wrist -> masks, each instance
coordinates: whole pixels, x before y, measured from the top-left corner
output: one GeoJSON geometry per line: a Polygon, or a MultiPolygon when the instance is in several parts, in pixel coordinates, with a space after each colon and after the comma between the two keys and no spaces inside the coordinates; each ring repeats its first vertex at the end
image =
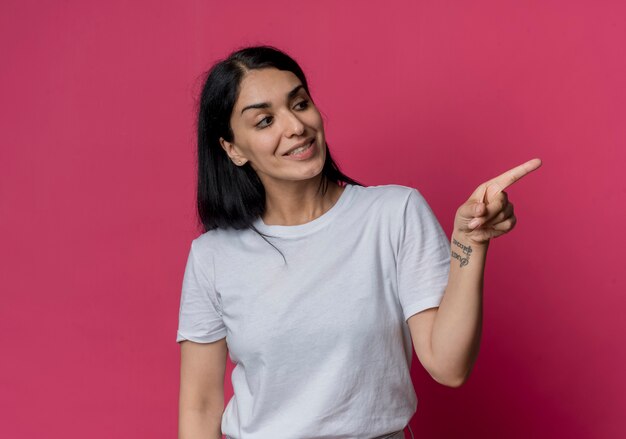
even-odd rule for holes
{"type": "Polygon", "coordinates": [[[489,246],[490,239],[484,240],[478,240],[466,233],[462,232],[456,229],[451,236],[451,243],[453,247],[456,247],[462,250],[462,249],[458,244],[465,246],[471,246],[472,251],[476,251],[487,250],[489,246]],[[457,243],[454,242],[457,241],[457,243]]]}
{"type": "Polygon", "coordinates": [[[459,268],[465,267],[469,265],[473,267],[476,262],[482,261],[485,262],[489,241],[483,242],[476,242],[468,237],[464,232],[454,232],[451,237],[451,263],[454,265],[458,264],[459,268]],[[475,261],[474,264],[470,262],[475,261]]]}

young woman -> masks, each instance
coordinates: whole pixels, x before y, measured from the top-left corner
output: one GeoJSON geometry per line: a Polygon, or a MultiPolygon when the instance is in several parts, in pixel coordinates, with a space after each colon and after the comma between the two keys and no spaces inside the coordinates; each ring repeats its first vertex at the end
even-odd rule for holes
{"type": "Polygon", "coordinates": [[[503,189],[541,164],[537,158],[481,185],[457,212],[451,244],[419,190],[395,184],[366,187],[343,174],[333,161],[325,136],[322,118],[311,97],[304,73],[292,58],[273,47],[259,46],[238,50],[212,67],[202,90],[198,119],[198,212],[204,233],[192,241],[183,280],[177,338],[181,345],[181,373],[179,415],[179,438],[277,439],[352,438],[404,438],[403,431],[416,410],[417,400],[409,372],[413,347],[421,364],[439,384],[455,387],[466,381],[478,353],[482,313],[482,277],[489,238],[508,232],[515,224],[514,210],[503,189]],[[224,409],[224,373],[227,353],[235,365],[231,379],[235,394],[224,409]]]}

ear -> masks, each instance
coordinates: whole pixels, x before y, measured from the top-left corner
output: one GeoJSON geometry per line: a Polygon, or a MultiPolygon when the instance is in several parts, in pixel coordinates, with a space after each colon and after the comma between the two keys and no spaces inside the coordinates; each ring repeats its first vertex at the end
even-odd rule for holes
{"type": "Polygon", "coordinates": [[[238,148],[232,143],[227,141],[222,137],[220,137],[219,140],[221,146],[232,161],[237,164],[241,165],[245,163],[246,159],[238,152],[238,148]]]}

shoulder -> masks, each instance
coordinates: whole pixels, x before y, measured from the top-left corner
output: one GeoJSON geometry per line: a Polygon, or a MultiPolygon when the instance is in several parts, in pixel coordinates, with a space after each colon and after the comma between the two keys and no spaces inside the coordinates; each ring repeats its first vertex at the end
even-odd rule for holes
{"type": "Polygon", "coordinates": [[[229,238],[232,239],[232,235],[237,231],[221,229],[214,229],[203,233],[191,241],[191,251],[197,258],[206,260],[207,257],[211,257],[217,250],[223,247],[224,243],[228,242],[229,238]]]}
{"type": "Polygon", "coordinates": [[[417,188],[396,184],[385,184],[387,185],[367,186],[354,186],[355,199],[367,203],[371,206],[383,207],[387,209],[404,209],[409,202],[421,202],[423,197],[417,188]]]}
{"type": "Polygon", "coordinates": [[[378,223],[386,226],[394,233],[400,233],[409,217],[415,213],[423,211],[426,203],[420,192],[415,188],[403,185],[395,184],[388,184],[384,185],[370,186],[365,187],[356,185],[353,194],[353,200],[351,214],[361,220],[378,223]]]}

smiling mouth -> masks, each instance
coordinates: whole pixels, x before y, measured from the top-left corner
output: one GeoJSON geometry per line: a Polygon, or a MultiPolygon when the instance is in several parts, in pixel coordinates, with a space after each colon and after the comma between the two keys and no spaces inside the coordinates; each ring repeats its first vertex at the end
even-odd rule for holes
{"type": "Polygon", "coordinates": [[[315,140],[315,138],[311,139],[307,142],[307,143],[300,147],[293,149],[287,153],[283,154],[283,156],[294,155],[296,155],[304,151],[310,147],[311,147],[313,143],[315,140]]]}

